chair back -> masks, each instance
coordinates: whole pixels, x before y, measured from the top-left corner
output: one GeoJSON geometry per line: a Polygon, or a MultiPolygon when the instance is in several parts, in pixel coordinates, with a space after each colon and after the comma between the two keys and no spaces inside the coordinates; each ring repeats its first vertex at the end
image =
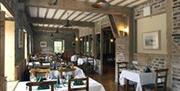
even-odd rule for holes
{"type": "Polygon", "coordinates": [[[36,68],[35,69],[31,69],[30,72],[32,74],[35,76],[41,76],[46,77],[50,71],[50,69],[46,69],[36,68]]]}
{"type": "Polygon", "coordinates": [[[128,62],[117,62],[118,72],[119,73],[120,73],[122,69],[127,69],[128,65],[128,62]]]}
{"type": "Polygon", "coordinates": [[[61,78],[65,77],[64,76],[64,74],[62,73],[69,74],[67,73],[72,73],[72,77],[76,76],[75,75],[75,70],[77,69],[73,67],[73,68],[60,67],[60,69],[58,70],[60,73],[61,78]]]}
{"type": "Polygon", "coordinates": [[[128,65],[128,62],[117,62],[117,76],[118,80],[117,78],[118,82],[119,85],[119,77],[121,73],[122,68],[123,69],[127,69],[128,65]]]}
{"type": "Polygon", "coordinates": [[[159,70],[155,70],[156,74],[155,87],[155,91],[159,91],[156,89],[159,87],[163,87],[164,90],[162,91],[166,91],[167,81],[168,69],[157,69],[159,70]]]}
{"type": "Polygon", "coordinates": [[[89,91],[89,78],[87,77],[85,78],[80,78],[70,79],[68,82],[68,91],[72,91],[83,90],[89,91]],[[77,81],[77,80],[83,82],[83,84],[82,86],[80,85],[77,86],[79,87],[73,86],[73,84],[76,80],[77,81]]]}
{"type": "Polygon", "coordinates": [[[51,90],[52,91],[54,91],[54,86],[56,83],[56,81],[46,81],[42,82],[29,82],[25,84],[28,86],[29,86],[29,91],[32,91],[32,86],[49,86],[50,84],[51,90]]]}

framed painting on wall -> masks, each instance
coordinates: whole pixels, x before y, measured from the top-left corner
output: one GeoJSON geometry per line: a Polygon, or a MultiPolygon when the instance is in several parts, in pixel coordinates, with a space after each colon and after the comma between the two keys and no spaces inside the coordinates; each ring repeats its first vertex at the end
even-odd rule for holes
{"type": "Polygon", "coordinates": [[[47,42],[45,41],[41,41],[40,43],[40,47],[47,47],[47,42]]]}
{"type": "Polygon", "coordinates": [[[143,33],[143,48],[146,49],[159,49],[159,44],[160,46],[159,41],[159,31],[155,31],[153,32],[149,32],[143,33]]]}

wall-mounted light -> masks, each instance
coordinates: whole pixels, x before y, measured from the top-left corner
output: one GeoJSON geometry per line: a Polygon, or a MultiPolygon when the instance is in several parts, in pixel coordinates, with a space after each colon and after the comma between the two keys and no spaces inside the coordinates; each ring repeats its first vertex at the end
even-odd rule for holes
{"type": "Polygon", "coordinates": [[[81,41],[84,39],[80,38],[80,42],[81,41]]]}
{"type": "Polygon", "coordinates": [[[121,36],[127,36],[129,32],[129,28],[127,27],[122,28],[124,29],[119,30],[120,37],[121,36]]]}
{"type": "Polygon", "coordinates": [[[78,41],[78,38],[76,36],[75,41],[78,41]]]}
{"type": "Polygon", "coordinates": [[[114,43],[114,39],[110,39],[111,44],[113,41],[114,43]]]}

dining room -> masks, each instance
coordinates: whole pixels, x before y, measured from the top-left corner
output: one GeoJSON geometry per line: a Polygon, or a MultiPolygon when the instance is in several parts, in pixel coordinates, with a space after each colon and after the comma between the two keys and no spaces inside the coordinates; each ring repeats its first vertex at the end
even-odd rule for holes
{"type": "Polygon", "coordinates": [[[80,91],[150,91],[180,91],[180,47],[179,16],[180,0],[0,0],[0,81],[0,91],[80,91]]]}

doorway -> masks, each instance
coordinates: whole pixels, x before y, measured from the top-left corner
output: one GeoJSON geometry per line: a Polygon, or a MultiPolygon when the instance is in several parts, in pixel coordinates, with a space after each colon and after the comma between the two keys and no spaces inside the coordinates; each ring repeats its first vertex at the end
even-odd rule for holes
{"type": "Polygon", "coordinates": [[[103,73],[105,73],[109,70],[114,71],[115,69],[115,39],[113,35],[112,31],[110,27],[105,27],[107,28],[103,28],[102,31],[102,38],[103,44],[102,49],[103,47],[103,53],[102,51],[103,55],[103,73]]]}

